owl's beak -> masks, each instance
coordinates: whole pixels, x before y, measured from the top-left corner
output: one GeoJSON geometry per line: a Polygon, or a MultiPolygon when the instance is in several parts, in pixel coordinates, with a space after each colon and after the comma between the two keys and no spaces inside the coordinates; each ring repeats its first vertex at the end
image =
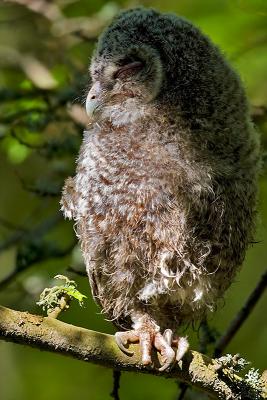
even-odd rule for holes
{"type": "Polygon", "coordinates": [[[96,109],[99,105],[100,104],[101,86],[99,82],[98,81],[94,83],[89,92],[86,99],[86,112],[89,117],[92,117],[96,109]]]}

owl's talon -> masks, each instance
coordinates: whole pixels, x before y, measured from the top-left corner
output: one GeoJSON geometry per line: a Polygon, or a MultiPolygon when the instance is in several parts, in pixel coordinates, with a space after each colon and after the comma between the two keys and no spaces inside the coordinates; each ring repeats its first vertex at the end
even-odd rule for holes
{"type": "Polygon", "coordinates": [[[127,349],[125,346],[127,343],[127,338],[125,341],[124,337],[126,332],[116,332],[115,335],[115,340],[117,344],[121,351],[125,353],[130,356],[133,356],[134,354],[134,352],[127,349]]]}

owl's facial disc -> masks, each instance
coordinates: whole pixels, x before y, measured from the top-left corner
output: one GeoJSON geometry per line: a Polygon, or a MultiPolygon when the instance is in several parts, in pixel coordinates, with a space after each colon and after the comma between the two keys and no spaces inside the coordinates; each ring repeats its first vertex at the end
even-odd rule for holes
{"type": "Polygon", "coordinates": [[[87,96],[86,103],[86,111],[89,117],[93,117],[96,111],[101,111],[101,107],[111,104],[113,105],[126,99],[135,97],[137,93],[130,89],[129,84],[135,75],[145,67],[142,62],[138,60],[135,61],[132,61],[119,66],[112,63],[106,67],[102,74],[94,82],[87,96]]]}
{"type": "Polygon", "coordinates": [[[103,57],[96,57],[93,61],[91,67],[91,73],[93,84],[88,94],[86,101],[86,111],[90,118],[94,118],[102,113],[102,117],[108,117],[108,112],[114,111],[114,109],[120,107],[120,112],[123,112],[123,107],[128,114],[131,107],[134,112],[141,106],[153,100],[157,95],[160,89],[162,81],[162,66],[159,57],[155,57],[152,49],[145,49],[141,47],[136,50],[123,56],[120,55],[116,56],[110,55],[103,57]]]}

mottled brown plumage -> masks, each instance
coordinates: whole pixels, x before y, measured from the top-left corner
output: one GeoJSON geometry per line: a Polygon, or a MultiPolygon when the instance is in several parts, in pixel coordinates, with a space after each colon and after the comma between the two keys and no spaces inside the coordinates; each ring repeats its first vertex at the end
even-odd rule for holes
{"type": "MultiPolygon", "coordinates": [[[[101,36],[91,65],[92,87],[87,98],[87,111],[92,119],[88,130],[84,134],[75,177],[66,179],[61,204],[65,215],[75,221],[94,297],[108,317],[117,325],[133,331],[116,335],[121,346],[128,341],[141,341],[143,364],[150,363],[150,349],[152,342],[165,358],[162,370],[171,364],[175,355],[170,346],[172,341],[170,330],[160,335],[159,328],[176,331],[184,323],[198,320],[215,307],[217,301],[229,286],[244,258],[247,247],[252,238],[254,225],[257,186],[256,181],[259,160],[258,139],[249,118],[247,102],[240,80],[216,47],[191,23],[181,18],[144,9],[135,9],[120,14],[101,36]]],[[[178,344],[177,359],[181,358],[188,346],[184,338],[178,344]]]]}

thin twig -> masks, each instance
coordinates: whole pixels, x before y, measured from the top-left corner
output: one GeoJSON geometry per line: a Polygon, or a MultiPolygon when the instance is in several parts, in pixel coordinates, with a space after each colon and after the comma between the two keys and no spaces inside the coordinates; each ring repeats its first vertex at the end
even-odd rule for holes
{"type": "Polygon", "coordinates": [[[267,270],[261,277],[256,287],[250,295],[242,308],[235,317],[230,324],[228,328],[224,334],[220,337],[215,346],[214,355],[216,357],[220,357],[223,352],[229,343],[231,341],[250,314],[265,290],[267,285],[267,270]]]}
{"type": "Polygon", "coordinates": [[[113,369],[113,389],[110,395],[114,400],[120,400],[119,397],[120,380],[121,376],[121,371],[113,369]]]}
{"type": "Polygon", "coordinates": [[[91,37],[86,35],[86,33],[82,30],[78,30],[71,32],[71,34],[87,42],[90,42],[95,43],[97,39],[98,35],[95,35],[95,37],[91,37]]]}
{"type": "Polygon", "coordinates": [[[23,268],[18,269],[17,267],[1,281],[0,282],[0,290],[4,289],[7,286],[20,274],[30,267],[31,266],[39,262],[41,262],[50,259],[57,258],[61,258],[67,255],[72,251],[76,244],[76,240],[73,242],[64,249],[54,249],[46,254],[44,254],[40,257],[35,258],[31,260],[24,265],[23,264],[23,268]]]}
{"type": "Polygon", "coordinates": [[[189,387],[189,385],[182,382],[179,385],[179,386],[181,390],[179,394],[179,396],[177,400],[181,400],[185,398],[184,397],[189,387]]]}
{"type": "Polygon", "coordinates": [[[61,221],[63,221],[62,215],[59,213],[57,213],[51,217],[48,218],[43,222],[37,225],[34,229],[28,231],[26,227],[25,226],[24,231],[17,231],[12,235],[4,241],[1,243],[0,241],[0,252],[7,249],[12,246],[16,244],[21,240],[24,240],[26,236],[28,237],[32,236],[33,237],[39,237],[45,234],[46,233],[61,221]]]}
{"type": "Polygon", "coordinates": [[[88,277],[88,275],[85,269],[85,268],[84,266],[84,270],[79,270],[71,266],[69,266],[66,270],[69,272],[71,272],[79,276],[86,277],[88,277]]]}
{"type": "Polygon", "coordinates": [[[26,233],[20,230],[18,230],[15,232],[2,242],[0,242],[0,253],[5,250],[11,247],[16,244],[22,240],[26,233]]]}
{"type": "Polygon", "coordinates": [[[54,308],[53,310],[49,311],[48,312],[48,316],[51,318],[58,318],[58,317],[62,311],[64,311],[69,308],[69,304],[71,300],[70,296],[69,296],[65,293],[61,298],[59,302],[59,305],[54,308]]]}
{"type": "Polygon", "coordinates": [[[0,225],[9,230],[23,232],[27,232],[27,229],[25,227],[18,225],[15,224],[9,221],[2,217],[0,217],[0,225]]]}

